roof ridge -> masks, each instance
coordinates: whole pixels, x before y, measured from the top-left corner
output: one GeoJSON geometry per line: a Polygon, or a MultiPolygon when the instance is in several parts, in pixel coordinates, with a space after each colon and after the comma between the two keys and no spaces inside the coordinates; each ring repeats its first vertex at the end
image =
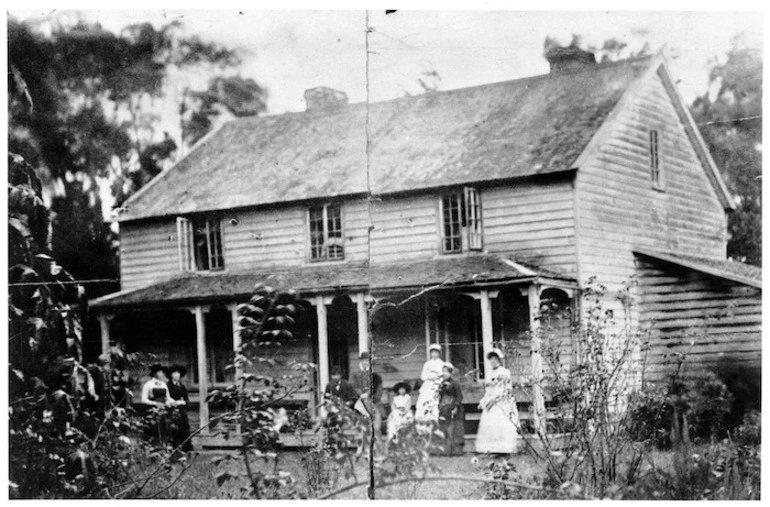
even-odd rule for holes
{"type": "Polygon", "coordinates": [[[416,99],[446,95],[474,90],[492,88],[518,83],[531,82],[557,77],[572,76],[584,73],[604,70],[624,65],[628,65],[654,59],[655,54],[625,59],[598,63],[594,66],[588,66],[567,71],[561,71],[555,74],[549,73],[527,76],[506,80],[463,87],[404,96],[372,102],[363,101],[350,103],[342,107],[330,109],[295,111],[289,111],[273,114],[235,118],[224,123],[252,123],[263,119],[294,115],[331,115],[355,108],[364,107],[368,104],[372,106],[416,99]]]}

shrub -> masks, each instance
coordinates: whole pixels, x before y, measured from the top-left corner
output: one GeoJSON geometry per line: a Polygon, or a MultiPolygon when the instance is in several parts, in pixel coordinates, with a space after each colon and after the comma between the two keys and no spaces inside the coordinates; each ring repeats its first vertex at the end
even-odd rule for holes
{"type": "Polygon", "coordinates": [[[735,434],[735,441],[740,444],[744,445],[757,446],[761,443],[761,413],[756,410],[752,410],[745,415],[741,424],[738,428],[735,434]]]}
{"type": "Polygon", "coordinates": [[[717,367],[716,372],[734,398],[730,412],[726,418],[726,425],[729,431],[737,428],[741,423],[746,413],[752,410],[761,410],[761,376],[759,372],[753,369],[746,368],[737,362],[725,362],[717,367]]]}
{"type": "Polygon", "coordinates": [[[625,499],[692,500],[748,500],[760,498],[760,454],[757,448],[735,444],[726,440],[719,443],[700,446],[681,445],[676,448],[669,463],[653,464],[651,470],[636,482],[622,488],[619,497],[625,499]]]}
{"type": "Polygon", "coordinates": [[[682,440],[707,440],[725,438],[729,429],[728,421],[733,400],[733,396],[717,375],[711,372],[703,372],[684,378],[678,375],[673,375],[665,386],[648,385],[645,389],[632,395],[629,405],[631,436],[638,441],[646,441],[659,448],[668,448],[673,444],[682,440]]]}

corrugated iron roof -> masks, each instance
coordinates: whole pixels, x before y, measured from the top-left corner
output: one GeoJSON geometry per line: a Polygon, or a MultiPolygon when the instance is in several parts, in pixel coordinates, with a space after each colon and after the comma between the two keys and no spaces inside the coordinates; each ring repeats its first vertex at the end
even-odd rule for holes
{"type": "Polygon", "coordinates": [[[429,288],[452,288],[491,284],[499,282],[530,280],[539,277],[563,280],[568,283],[574,281],[562,275],[538,268],[526,267],[498,256],[486,255],[474,255],[408,263],[380,264],[368,266],[364,264],[323,264],[261,272],[188,274],[140,288],[108,295],[90,302],[89,306],[96,309],[131,308],[162,304],[176,305],[240,299],[251,295],[256,284],[265,284],[278,289],[293,289],[304,295],[331,293],[344,290],[378,290],[383,291],[403,289],[417,292],[429,288]]]}
{"type": "Polygon", "coordinates": [[[200,142],[189,154],[129,199],[119,221],[368,193],[383,194],[552,173],[573,169],[574,162],[633,80],[645,71],[651,59],[645,58],[599,65],[583,71],[540,76],[487,85],[402,98],[378,103],[360,103],[333,110],[304,112],[234,120],[200,142]],[[367,160],[367,131],[369,155],[367,160]]]}
{"type": "Polygon", "coordinates": [[[762,272],[761,268],[740,262],[729,260],[718,260],[670,252],[664,252],[643,248],[635,248],[634,253],[642,255],[678,265],[704,273],[761,289],[762,279],[762,272]]]}

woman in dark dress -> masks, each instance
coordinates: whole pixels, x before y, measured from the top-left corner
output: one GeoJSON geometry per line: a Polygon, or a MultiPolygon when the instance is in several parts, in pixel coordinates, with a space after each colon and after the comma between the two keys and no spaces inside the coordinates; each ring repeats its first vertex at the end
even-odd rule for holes
{"type": "Polygon", "coordinates": [[[180,365],[174,365],[168,369],[171,378],[168,384],[168,391],[171,399],[175,402],[172,411],[172,420],[174,425],[174,429],[172,435],[172,444],[175,449],[181,446],[181,450],[184,452],[192,451],[193,447],[191,443],[189,421],[185,405],[189,404],[189,396],[186,386],[181,382],[181,378],[185,376],[187,371],[185,367],[180,365]]]}
{"type": "Polygon", "coordinates": [[[445,363],[442,370],[442,379],[439,389],[439,427],[444,435],[444,453],[454,456],[459,456],[463,454],[464,444],[464,408],[462,402],[463,398],[460,384],[452,376],[455,367],[449,363],[445,363]]]}
{"type": "Polygon", "coordinates": [[[168,414],[163,408],[173,406],[174,402],[170,398],[167,385],[166,368],[160,365],[156,364],[150,367],[150,379],[143,385],[142,392],[141,401],[147,408],[145,415],[145,433],[148,440],[159,445],[164,445],[168,437],[168,425],[166,419],[168,414]]]}

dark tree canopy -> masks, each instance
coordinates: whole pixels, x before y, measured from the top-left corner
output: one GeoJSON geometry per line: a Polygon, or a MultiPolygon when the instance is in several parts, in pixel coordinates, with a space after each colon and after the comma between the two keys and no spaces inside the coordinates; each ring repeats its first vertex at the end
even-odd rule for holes
{"type": "MultiPolygon", "coordinates": [[[[175,159],[178,154],[177,143],[169,133],[161,130],[162,120],[157,104],[166,98],[168,75],[170,68],[207,71],[214,76],[208,90],[196,93],[206,98],[191,107],[191,112],[204,121],[197,128],[193,142],[205,134],[212,124],[207,119],[221,107],[238,116],[264,112],[266,92],[252,79],[215,77],[240,62],[237,51],[183,33],[181,24],[176,22],[157,28],[148,23],[127,26],[117,34],[81,19],[73,23],[55,21],[50,33],[45,33],[32,23],[19,22],[11,18],[8,23],[9,59],[11,74],[9,81],[9,150],[21,156],[36,168],[51,203],[53,228],[52,249],[61,263],[79,279],[117,278],[117,237],[102,218],[101,188],[107,183],[117,207],[175,159]]],[[[117,288],[113,285],[98,289],[88,286],[90,296],[117,288]]]]}
{"type": "Polygon", "coordinates": [[[691,108],[693,115],[717,165],[721,170],[736,199],[737,208],[729,218],[728,256],[761,267],[761,237],[762,119],[762,56],[761,49],[749,46],[744,36],[736,36],[724,62],[715,61],[710,76],[710,83],[716,92],[713,96],[707,92],[695,100],[691,108]]]}

